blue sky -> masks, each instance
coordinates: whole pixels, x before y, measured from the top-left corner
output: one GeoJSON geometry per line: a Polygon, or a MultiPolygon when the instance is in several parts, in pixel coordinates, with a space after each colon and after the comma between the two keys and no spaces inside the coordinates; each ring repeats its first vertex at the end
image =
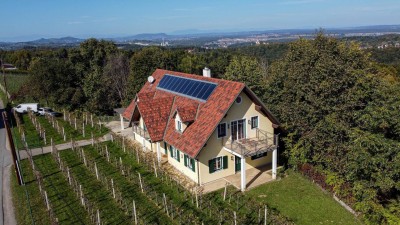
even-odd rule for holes
{"type": "Polygon", "coordinates": [[[229,31],[279,29],[294,28],[317,28],[348,27],[370,25],[400,24],[400,0],[256,0],[148,0],[144,1],[126,0],[1,0],[0,22],[0,41],[13,41],[30,40],[41,37],[45,38],[71,36],[83,38],[92,37],[107,37],[126,36],[141,33],[171,33],[175,31],[189,30],[194,29],[208,31],[229,31]]]}

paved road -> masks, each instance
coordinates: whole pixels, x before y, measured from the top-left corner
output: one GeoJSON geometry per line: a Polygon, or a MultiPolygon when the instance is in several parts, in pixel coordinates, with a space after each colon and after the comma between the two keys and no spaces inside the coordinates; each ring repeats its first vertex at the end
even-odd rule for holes
{"type": "MultiPolygon", "coordinates": [[[[0,117],[0,177],[0,201],[2,208],[0,211],[0,225],[12,225],[16,224],[12,202],[10,184],[10,176],[15,174],[11,172],[12,164],[12,158],[11,153],[8,147],[8,144],[6,140],[6,130],[3,122],[1,114],[0,117]]],[[[0,112],[4,111],[3,103],[0,99],[0,112]]]]}

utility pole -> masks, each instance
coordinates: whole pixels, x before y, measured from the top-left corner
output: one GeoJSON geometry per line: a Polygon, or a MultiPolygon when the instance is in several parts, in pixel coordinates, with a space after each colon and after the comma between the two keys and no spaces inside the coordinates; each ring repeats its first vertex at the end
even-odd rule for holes
{"type": "Polygon", "coordinates": [[[3,111],[2,115],[3,117],[3,121],[6,129],[7,135],[9,142],[10,146],[15,170],[17,179],[19,185],[23,185],[23,182],[20,169],[19,166],[18,157],[17,159],[16,151],[12,136],[6,111],[3,111]]]}

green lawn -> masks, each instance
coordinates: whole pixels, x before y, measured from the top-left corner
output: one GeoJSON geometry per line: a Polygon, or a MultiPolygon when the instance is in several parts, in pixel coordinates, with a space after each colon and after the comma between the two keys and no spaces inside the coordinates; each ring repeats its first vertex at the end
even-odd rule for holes
{"type": "Polygon", "coordinates": [[[289,175],[279,181],[271,182],[248,191],[248,195],[249,195],[261,202],[265,202],[272,207],[276,209],[299,225],[306,224],[344,224],[348,225],[353,224],[361,224],[351,213],[346,210],[327,193],[324,193],[321,189],[298,173],[294,172],[289,172],[289,175]]]}

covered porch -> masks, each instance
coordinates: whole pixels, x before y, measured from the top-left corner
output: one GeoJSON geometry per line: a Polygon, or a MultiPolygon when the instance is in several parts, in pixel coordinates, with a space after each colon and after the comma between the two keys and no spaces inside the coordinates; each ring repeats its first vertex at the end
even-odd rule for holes
{"type": "Polygon", "coordinates": [[[272,134],[262,130],[257,129],[256,133],[256,137],[252,138],[246,138],[235,140],[228,140],[224,145],[223,149],[239,158],[240,158],[240,171],[236,174],[231,176],[234,182],[238,179],[233,179],[233,177],[237,178],[237,175],[240,174],[240,187],[241,191],[245,191],[248,187],[247,182],[247,176],[251,176],[248,171],[253,171],[251,170],[246,170],[246,158],[261,156],[268,152],[272,152],[272,161],[270,165],[271,175],[271,179],[276,179],[277,167],[278,135],[272,134]]]}
{"type": "Polygon", "coordinates": [[[132,122],[132,131],[136,134],[147,140],[151,139],[150,138],[149,134],[147,130],[140,127],[139,122],[139,121],[135,122],[132,122]]]}
{"type": "MultiPolygon", "coordinates": [[[[268,182],[273,181],[272,176],[272,166],[273,165],[269,164],[261,167],[248,169],[246,172],[246,186],[247,190],[258,186],[268,182]]],[[[218,190],[222,188],[226,185],[231,185],[240,190],[241,190],[241,172],[234,174],[214,181],[207,183],[201,185],[203,193],[209,193],[218,190]]]]}

